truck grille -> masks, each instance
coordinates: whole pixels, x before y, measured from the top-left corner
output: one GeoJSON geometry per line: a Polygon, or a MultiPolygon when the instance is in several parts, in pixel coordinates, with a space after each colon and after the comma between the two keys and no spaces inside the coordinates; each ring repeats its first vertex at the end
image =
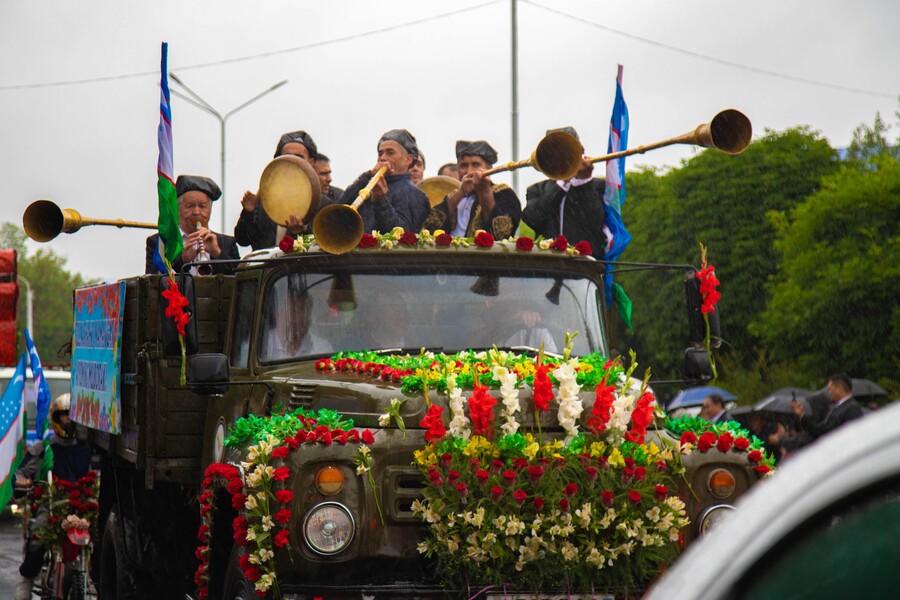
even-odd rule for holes
{"type": "Polygon", "coordinates": [[[297,383],[292,386],[288,404],[293,408],[311,408],[315,392],[317,388],[317,384],[303,383],[297,383]]]}
{"type": "Polygon", "coordinates": [[[385,489],[390,490],[391,501],[388,510],[392,519],[396,521],[407,522],[418,522],[412,511],[412,504],[414,500],[422,498],[422,489],[427,485],[420,472],[414,467],[389,466],[385,470],[383,477],[385,489]]]}

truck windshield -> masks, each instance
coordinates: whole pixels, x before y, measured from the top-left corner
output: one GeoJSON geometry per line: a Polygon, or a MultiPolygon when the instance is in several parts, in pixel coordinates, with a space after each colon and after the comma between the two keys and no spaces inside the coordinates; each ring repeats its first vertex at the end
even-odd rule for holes
{"type": "Polygon", "coordinates": [[[459,268],[434,270],[430,272],[395,270],[385,272],[288,272],[273,280],[267,288],[258,354],[261,362],[277,362],[357,350],[417,350],[423,347],[448,353],[468,349],[527,347],[558,353],[563,351],[566,332],[577,332],[572,353],[581,355],[594,351],[607,352],[600,317],[600,289],[592,280],[565,274],[505,272],[459,268]]]}

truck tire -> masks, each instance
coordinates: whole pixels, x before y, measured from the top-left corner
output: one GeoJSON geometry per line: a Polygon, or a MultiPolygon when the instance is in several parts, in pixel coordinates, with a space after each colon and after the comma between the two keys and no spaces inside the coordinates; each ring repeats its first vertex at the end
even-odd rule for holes
{"type": "Polygon", "coordinates": [[[241,547],[235,546],[230,555],[227,568],[225,573],[222,600],[259,600],[254,591],[254,585],[245,578],[239,564],[239,558],[241,554],[241,547]]]}
{"type": "Polygon", "coordinates": [[[123,549],[121,547],[121,536],[117,506],[112,506],[102,533],[98,590],[98,600],[136,600],[140,597],[137,595],[135,582],[131,573],[126,569],[123,549]]]}
{"type": "Polygon", "coordinates": [[[85,592],[87,587],[86,574],[81,571],[74,571],[68,580],[65,600],[86,600],[87,596],[85,592]]]}

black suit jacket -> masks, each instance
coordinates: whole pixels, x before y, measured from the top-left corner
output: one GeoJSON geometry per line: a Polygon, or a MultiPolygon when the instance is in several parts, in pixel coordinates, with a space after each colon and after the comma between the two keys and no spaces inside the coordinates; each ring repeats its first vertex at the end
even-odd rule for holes
{"type": "Polygon", "coordinates": [[[717,420],[716,418],[713,422],[718,423],[729,421],[733,421],[735,420],[732,414],[728,410],[724,410],[717,420]]]}
{"type": "MultiPolygon", "coordinates": [[[[220,233],[216,233],[219,247],[221,251],[220,259],[240,259],[237,245],[234,238],[220,233]]],[[[150,274],[159,273],[153,263],[153,256],[157,246],[159,238],[159,233],[147,237],[146,250],[145,273],[150,274]]],[[[212,263],[212,274],[233,274],[237,264],[218,264],[212,263]]],[[[173,269],[176,273],[180,271],[184,263],[179,255],[172,264],[173,269]]]]}
{"type": "Polygon", "coordinates": [[[852,420],[863,416],[863,411],[861,405],[852,397],[840,405],[832,408],[821,421],[815,421],[813,417],[806,415],[801,419],[800,423],[804,430],[805,430],[817,438],[831,431],[852,420]]]}

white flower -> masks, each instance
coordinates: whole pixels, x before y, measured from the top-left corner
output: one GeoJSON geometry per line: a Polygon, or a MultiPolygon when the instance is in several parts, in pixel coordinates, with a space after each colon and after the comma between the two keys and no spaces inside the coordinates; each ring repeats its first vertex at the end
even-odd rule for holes
{"type": "Polygon", "coordinates": [[[411,505],[411,509],[414,514],[422,514],[425,510],[425,506],[419,499],[415,499],[411,505]]]}
{"type": "Polygon", "coordinates": [[[424,517],[427,522],[432,524],[437,523],[441,520],[441,516],[429,506],[424,512],[424,517]]]}
{"type": "Polygon", "coordinates": [[[577,559],[577,550],[575,546],[570,542],[566,541],[563,545],[561,550],[561,554],[565,560],[570,561],[577,559]]]}
{"type": "Polygon", "coordinates": [[[548,250],[553,243],[555,241],[551,239],[545,239],[538,242],[538,245],[541,250],[548,250]]]}
{"type": "Polygon", "coordinates": [[[603,555],[599,552],[597,548],[591,548],[585,560],[588,564],[597,568],[598,570],[603,568],[604,564],[604,559],[603,555]]]}
{"type": "Polygon", "coordinates": [[[270,549],[263,547],[264,548],[259,548],[258,553],[261,563],[270,560],[274,557],[274,552],[270,549]]]}
{"type": "Polygon", "coordinates": [[[258,506],[257,500],[255,495],[249,495],[245,502],[245,510],[251,511],[257,508],[258,506]]]}
{"type": "Polygon", "coordinates": [[[592,507],[590,503],[584,503],[581,508],[576,510],[576,514],[580,519],[581,527],[586,529],[590,525],[592,518],[592,507]]]}
{"type": "Polygon", "coordinates": [[[470,421],[465,415],[465,403],[462,397],[462,389],[456,386],[456,379],[454,375],[447,376],[447,382],[449,394],[449,404],[451,419],[448,428],[448,434],[464,439],[469,439],[471,434],[470,421]]]}
{"type": "Polygon", "coordinates": [[[266,592],[271,588],[275,580],[274,575],[270,574],[262,575],[255,585],[255,590],[262,592],[266,592]]]}
{"type": "Polygon", "coordinates": [[[249,528],[245,537],[249,541],[255,540],[257,536],[256,537],[256,532],[254,528],[249,528]]]}
{"type": "Polygon", "coordinates": [[[675,496],[670,496],[666,498],[665,503],[674,511],[679,512],[683,512],[685,508],[685,504],[679,497],[675,496]]]}
{"type": "Polygon", "coordinates": [[[445,539],[445,544],[449,552],[456,552],[459,547],[459,538],[456,536],[452,536],[445,539]]]}
{"type": "Polygon", "coordinates": [[[645,514],[649,520],[655,523],[659,521],[661,512],[659,506],[655,506],[651,509],[645,512],[645,514]]]}
{"type": "Polygon", "coordinates": [[[417,545],[417,549],[420,554],[425,554],[428,552],[429,548],[429,543],[426,541],[422,541],[417,545]]]}
{"type": "Polygon", "coordinates": [[[512,536],[520,534],[524,530],[525,526],[523,522],[516,518],[517,517],[511,516],[508,521],[505,530],[505,534],[508,536],[512,536]]]}
{"type": "Polygon", "coordinates": [[[378,421],[379,426],[386,427],[390,425],[391,419],[391,415],[387,413],[384,413],[379,416],[378,421]]]}
{"type": "Polygon", "coordinates": [[[365,465],[367,464],[361,462],[357,466],[357,467],[356,471],[357,475],[362,475],[368,472],[369,468],[365,465]]]}
{"type": "Polygon", "coordinates": [[[264,531],[269,531],[275,526],[274,521],[270,515],[263,516],[261,524],[264,531]]]}

